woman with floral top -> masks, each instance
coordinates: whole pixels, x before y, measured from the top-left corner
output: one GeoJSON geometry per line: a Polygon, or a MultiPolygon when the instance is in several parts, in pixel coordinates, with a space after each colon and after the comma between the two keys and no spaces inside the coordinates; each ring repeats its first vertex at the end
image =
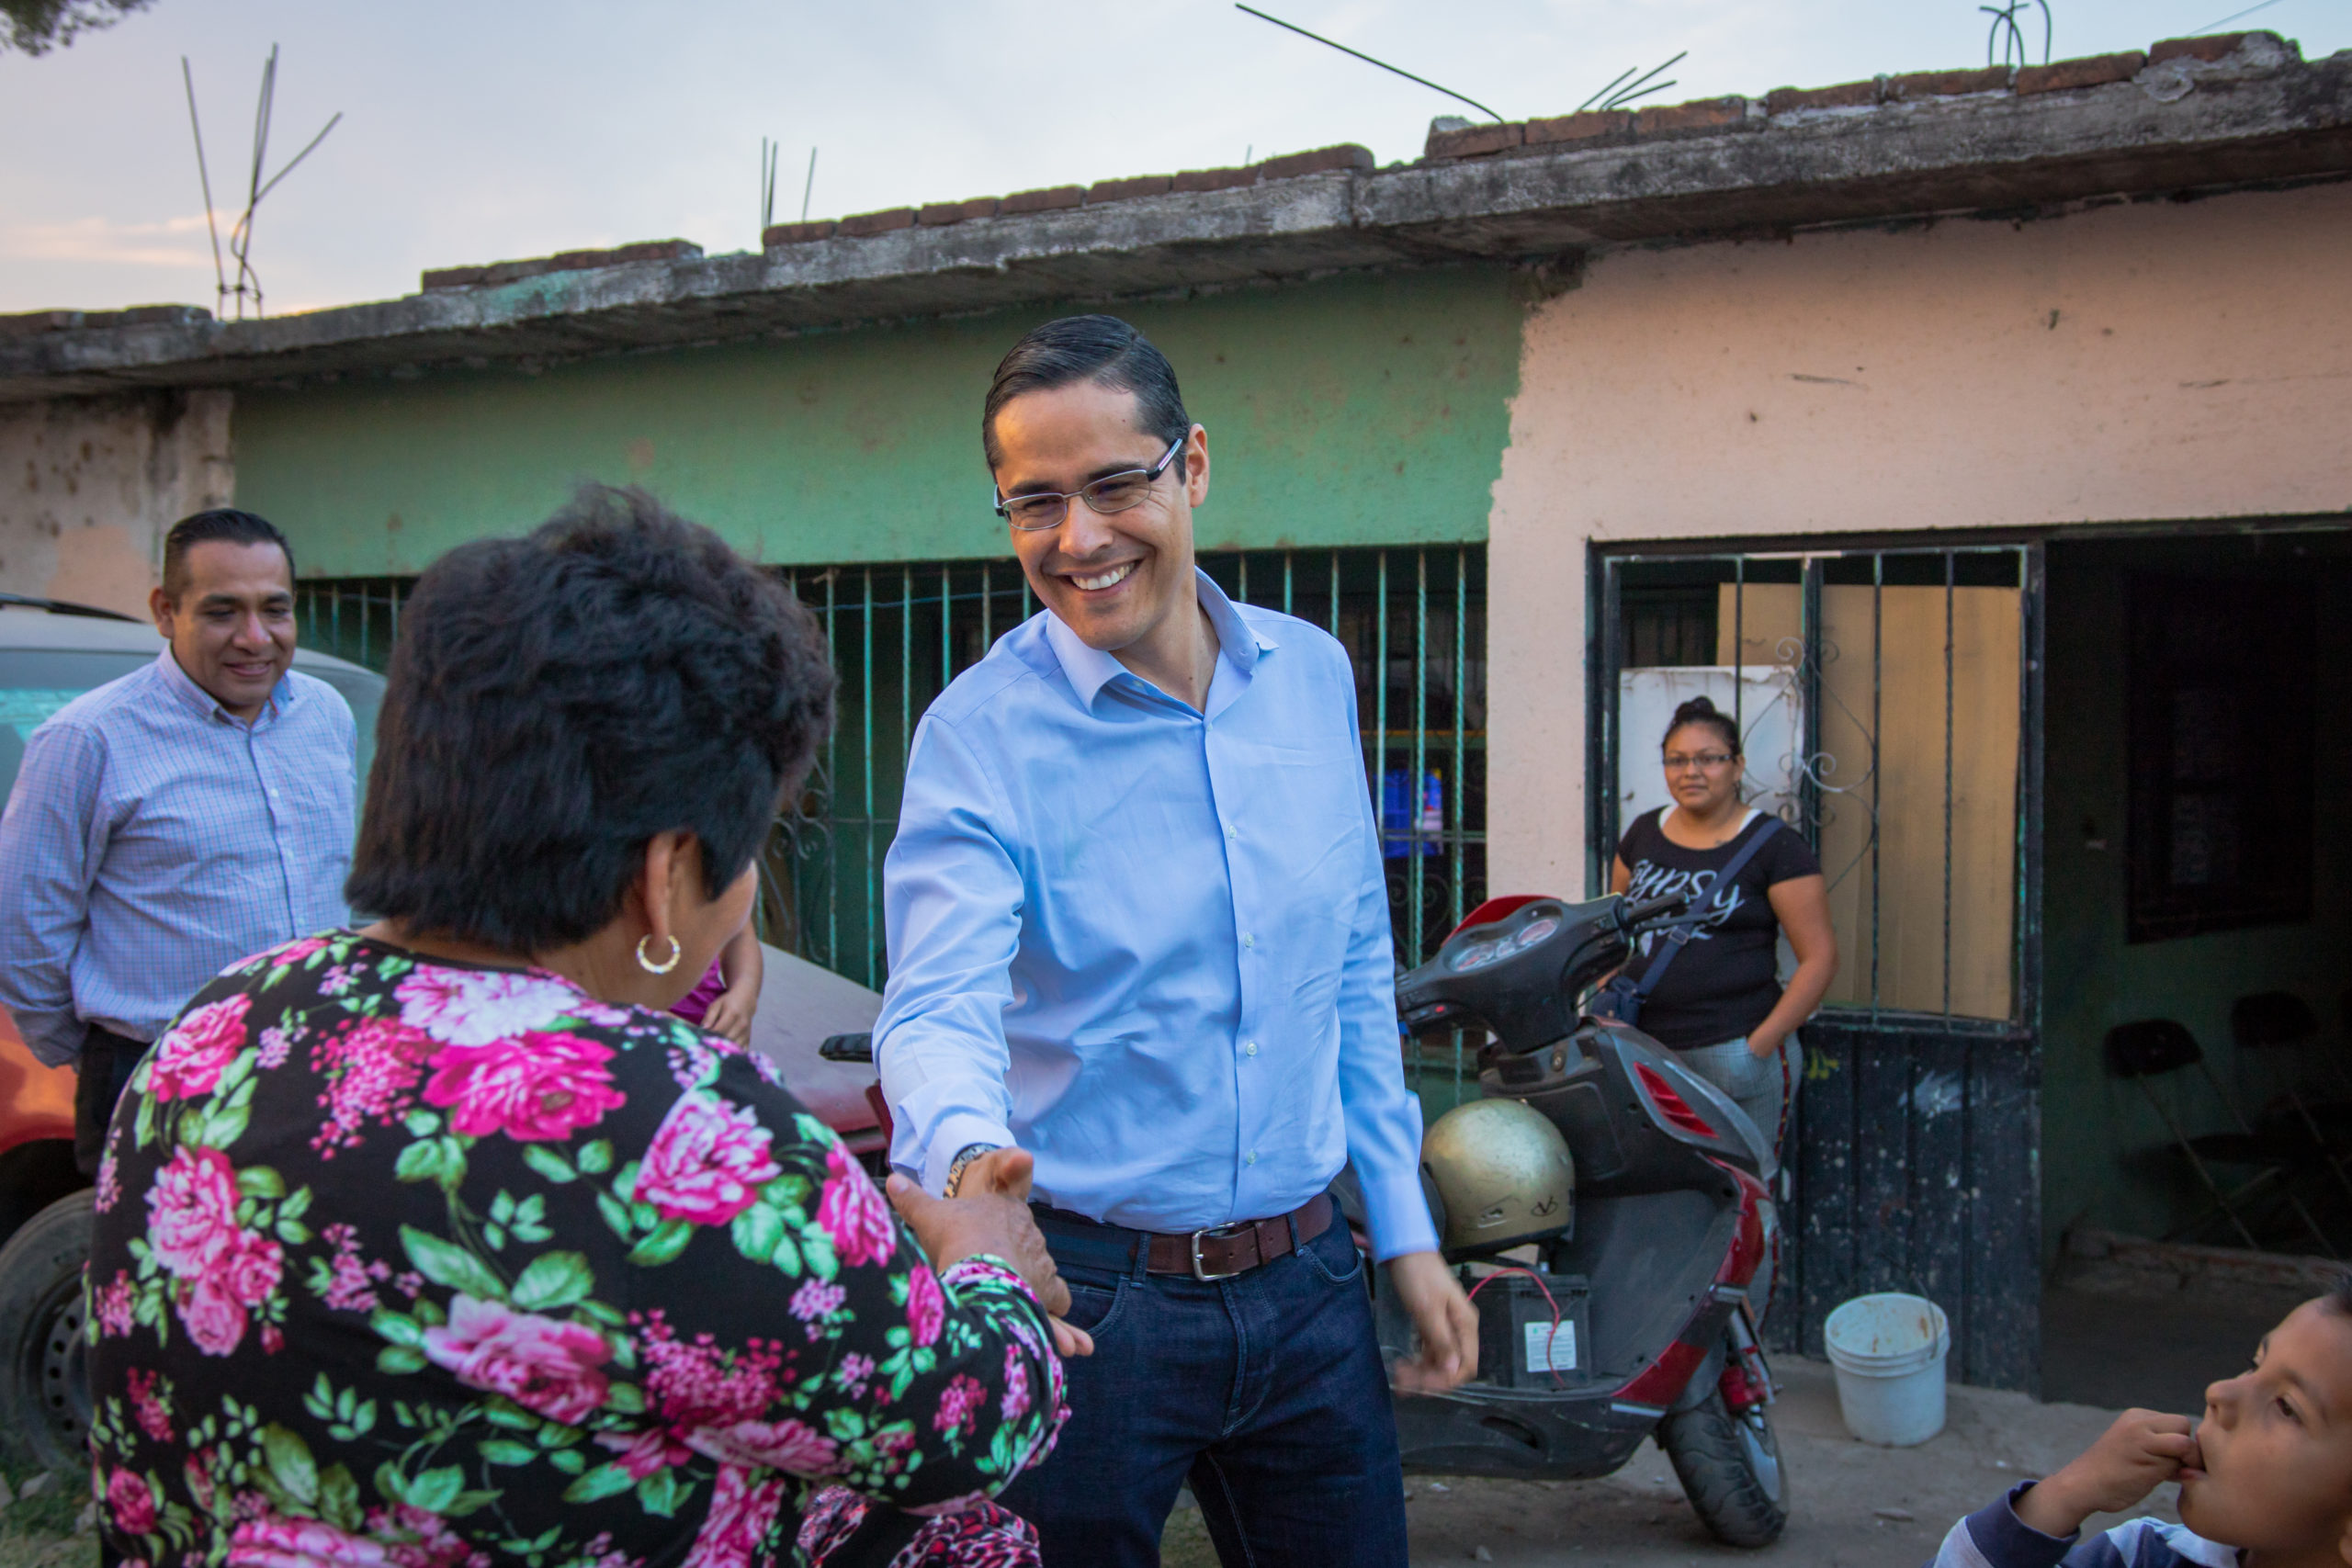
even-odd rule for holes
{"type": "Polygon", "coordinates": [[[766,825],[831,723],[833,679],[816,625],[775,581],[638,492],[594,491],[529,537],[465,546],[424,573],[404,615],[349,893],[382,922],[301,940],[238,964],[203,989],[144,1059],[108,1133],[90,1274],[94,1467],[106,1544],[128,1562],[165,1565],[610,1568],[653,1564],[1035,1562],[1029,1527],[987,1499],[1049,1450],[1062,1416],[1062,1350],[1091,1348],[1046,1314],[1068,1300],[1014,1184],[967,1201],[897,1194],[907,1226],[834,1135],[791,1099],[764,1061],[667,1014],[745,917],[766,825]]]}

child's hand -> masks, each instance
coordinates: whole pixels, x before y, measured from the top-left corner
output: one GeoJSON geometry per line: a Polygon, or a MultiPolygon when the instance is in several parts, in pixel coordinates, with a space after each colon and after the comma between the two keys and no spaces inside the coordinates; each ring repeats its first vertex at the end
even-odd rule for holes
{"type": "Polygon", "coordinates": [[[712,1000],[701,1026],[706,1030],[722,1035],[739,1046],[749,1047],[756,998],[756,995],[731,987],[712,1000]]]}
{"type": "Polygon", "coordinates": [[[2177,1479],[2184,1466],[2196,1466],[2199,1457],[2190,1418],[2140,1409],[2126,1410],[2085,1453],[2028,1491],[2015,1507],[2020,1521],[2044,1535],[2062,1538],[2073,1534],[2092,1513],[2120,1512],[2134,1506],[2160,1483],[2177,1479]]]}

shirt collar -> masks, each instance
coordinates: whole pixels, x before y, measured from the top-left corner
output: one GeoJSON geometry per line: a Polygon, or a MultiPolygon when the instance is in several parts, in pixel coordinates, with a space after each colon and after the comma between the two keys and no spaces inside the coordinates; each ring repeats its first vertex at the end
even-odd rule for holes
{"type": "MultiPolygon", "coordinates": [[[[1229,660],[1245,677],[1252,672],[1261,653],[1280,646],[1273,638],[1249,624],[1206,572],[1194,568],[1199,602],[1218,637],[1221,660],[1229,660]]],[[[1048,608],[1046,613],[1046,637],[1081,705],[1091,709],[1100,690],[1117,676],[1132,674],[1113,654],[1090,647],[1048,608]]]]}
{"type": "MultiPolygon", "coordinates": [[[[245,722],[229,712],[190,677],[179,664],[170,645],[166,643],[154,662],[163,681],[175,698],[201,717],[240,724],[245,722]]],[[[289,674],[282,676],[261,713],[254,722],[256,728],[279,716],[295,704],[298,690],[291,682],[289,674]]]]}

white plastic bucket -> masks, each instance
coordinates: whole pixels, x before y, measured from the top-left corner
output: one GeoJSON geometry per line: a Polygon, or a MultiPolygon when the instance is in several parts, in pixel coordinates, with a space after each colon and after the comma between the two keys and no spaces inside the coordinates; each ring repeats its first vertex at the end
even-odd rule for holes
{"type": "Polygon", "coordinates": [[[1836,1371],[1841,1412],[1848,1428],[1860,1439],[1883,1446],[1907,1447],[1924,1443],[1942,1430],[1946,1417],[1945,1366],[1950,1338],[1947,1314],[1933,1303],[1914,1295],[1888,1292],[1854,1297],[1830,1313],[1825,1326],[1826,1349],[1836,1371]]]}

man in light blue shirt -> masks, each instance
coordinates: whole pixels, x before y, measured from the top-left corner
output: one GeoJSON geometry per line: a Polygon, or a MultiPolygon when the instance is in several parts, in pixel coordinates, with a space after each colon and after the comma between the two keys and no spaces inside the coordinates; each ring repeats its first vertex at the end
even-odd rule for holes
{"type": "Polygon", "coordinates": [[[236,959],[348,920],[343,892],[355,830],[356,733],[349,705],[328,683],[290,671],[295,634],[291,551],[276,527],[253,514],[221,508],[181,520],[165,539],[164,581],[150,604],[165,645],[153,664],[75,698],[34,730],[0,824],[0,997],[33,1053],[46,1064],[77,1066],[75,1155],[93,1176],[107,1118],[140,1056],[197,989],[236,959]]]}
{"type": "Polygon", "coordinates": [[[1172,368],[1132,326],[1101,315],[1054,321],[1031,333],[1001,365],[983,415],[983,442],[1024,573],[1046,609],[1003,638],[933,704],[917,732],[885,881],[891,970],[875,1037],[899,1168],[936,1192],[998,1183],[999,1148],[1032,1154],[1040,1222],[1096,1353],[1069,1366],[1072,1420],[1052,1458],[1004,1495],[1039,1528],[1047,1562],[1156,1565],[1160,1528],[1188,1476],[1227,1562],[1403,1564],[1403,1509],[1393,1416],[1358,1257],[1327,1190],[1351,1161],[1363,1190],[1373,1243],[1419,1332],[1422,1352],[1396,1374],[1413,1388],[1450,1387],[1476,1371],[1476,1316],[1442,1259],[1419,1182],[1419,1107],[1403,1084],[1385,887],[1357,728],[1354,671],[1343,649],[1304,621],[1229,602],[1194,565],[1190,515],[1208,492],[1207,434],[1184,413],[1172,368]]]}

